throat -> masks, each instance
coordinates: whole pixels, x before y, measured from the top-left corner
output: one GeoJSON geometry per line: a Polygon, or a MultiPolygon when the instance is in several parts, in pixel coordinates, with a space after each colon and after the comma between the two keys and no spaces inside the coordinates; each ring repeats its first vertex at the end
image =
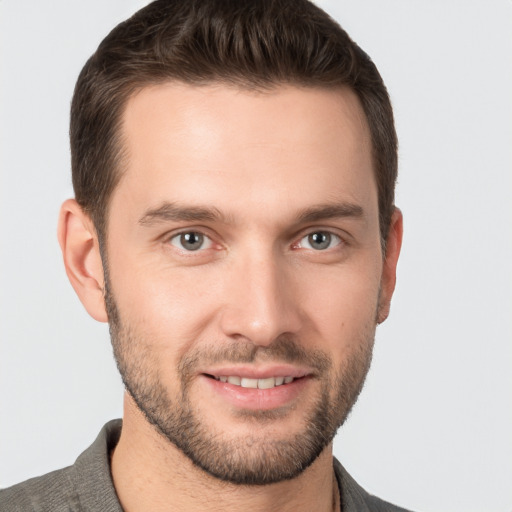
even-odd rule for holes
{"type": "Polygon", "coordinates": [[[149,510],[156,512],[169,511],[169,504],[174,512],[242,510],[249,509],[253,512],[311,512],[328,512],[340,510],[338,487],[333,467],[332,446],[327,446],[312,464],[295,478],[268,485],[242,485],[226,482],[212,476],[198,467],[176,446],[163,438],[147,420],[128,394],[125,403],[125,410],[120,441],[111,453],[111,470],[114,486],[123,510],[134,512],[149,510]]]}

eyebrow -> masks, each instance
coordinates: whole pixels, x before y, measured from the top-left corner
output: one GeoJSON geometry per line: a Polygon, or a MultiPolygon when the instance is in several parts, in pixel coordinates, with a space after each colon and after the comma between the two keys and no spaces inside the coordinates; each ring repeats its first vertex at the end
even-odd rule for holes
{"type": "Polygon", "coordinates": [[[179,206],[174,203],[165,202],[159,207],[147,210],[139,220],[139,224],[143,226],[150,226],[158,223],[172,221],[215,221],[223,219],[224,215],[215,207],[211,208],[190,206],[185,207],[179,206]]]}
{"type": "Polygon", "coordinates": [[[336,218],[357,218],[355,219],[363,218],[365,215],[364,209],[359,205],[346,202],[341,203],[318,205],[304,210],[299,214],[298,219],[299,223],[317,222],[317,221],[336,218]]]}
{"type": "MultiPolygon", "coordinates": [[[[158,207],[147,210],[138,221],[141,226],[150,226],[164,222],[175,221],[192,221],[196,222],[209,221],[222,221],[227,222],[226,216],[218,209],[214,207],[186,206],[180,206],[175,203],[166,202],[158,207]]],[[[364,211],[362,207],[354,203],[342,202],[344,203],[324,204],[314,206],[301,211],[297,217],[298,224],[301,224],[336,218],[364,218],[364,211]]]]}

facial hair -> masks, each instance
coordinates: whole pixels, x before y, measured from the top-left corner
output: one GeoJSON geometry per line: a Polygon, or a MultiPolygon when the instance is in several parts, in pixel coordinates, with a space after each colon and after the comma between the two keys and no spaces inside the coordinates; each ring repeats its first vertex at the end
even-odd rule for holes
{"type": "Polygon", "coordinates": [[[344,423],[361,390],[371,362],[375,324],[368,323],[340,368],[334,368],[330,357],[323,351],[304,348],[306,344],[291,336],[282,336],[266,347],[257,346],[248,341],[224,342],[213,347],[197,348],[183,356],[175,368],[180,381],[180,392],[171,396],[164,384],[156,355],[151,349],[152,343],[121,318],[106,275],[105,298],[115,359],[126,389],[140,410],[161,436],[180,450],[198,467],[217,479],[239,485],[265,485],[295,478],[312,464],[333,439],[339,427],[344,423]],[[224,431],[215,431],[206,422],[194,405],[190,390],[199,367],[219,362],[228,363],[252,363],[256,361],[287,363],[310,367],[319,381],[319,392],[308,404],[302,427],[285,438],[273,438],[268,435],[259,435],[257,426],[278,421],[289,413],[288,409],[256,411],[239,411],[238,416],[255,425],[253,434],[236,436],[224,431]]]}

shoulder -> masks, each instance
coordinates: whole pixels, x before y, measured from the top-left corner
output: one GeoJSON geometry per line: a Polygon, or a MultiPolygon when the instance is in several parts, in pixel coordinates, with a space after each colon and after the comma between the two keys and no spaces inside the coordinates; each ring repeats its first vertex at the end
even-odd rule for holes
{"type": "Polygon", "coordinates": [[[77,512],[85,510],[100,510],[104,512],[122,512],[114,487],[110,473],[109,454],[118,441],[122,425],[121,420],[114,420],[105,425],[92,445],[79,456],[73,465],[26,481],[0,491],[0,511],[5,512],[77,512]]]}
{"type": "Polygon", "coordinates": [[[0,509],[4,512],[32,511],[37,512],[50,511],[73,511],[78,510],[78,502],[72,476],[72,467],[68,467],[47,474],[39,477],[33,478],[0,491],[0,509]]]}
{"type": "Polygon", "coordinates": [[[341,509],[345,512],[409,512],[407,510],[392,504],[372,495],[365,490],[354,480],[337,459],[334,459],[334,468],[340,489],[341,501],[341,509]]]}

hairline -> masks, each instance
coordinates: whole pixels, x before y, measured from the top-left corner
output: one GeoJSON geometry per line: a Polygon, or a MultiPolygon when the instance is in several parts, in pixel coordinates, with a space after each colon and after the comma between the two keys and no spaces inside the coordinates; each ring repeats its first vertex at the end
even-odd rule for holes
{"type": "MultiPolygon", "coordinates": [[[[377,175],[377,165],[374,140],[369,118],[357,90],[351,84],[343,82],[335,83],[308,83],[298,80],[275,80],[269,79],[259,82],[240,76],[217,77],[201,80],[187,80],[177,77],[168,76],[160,78],[147,79],[132,83],[120,90],[119,95],[122,99],[117,112],[117,118],[114,124],[114,132],[112,153],[113,177],[113,186],[109,193],[103,209],[93,222],[96,230],[100,247],[107,242],[107,236],[111,205],[113,196],[127,170],[129,156],[126,137],[123,128],[129,103],[137,94],[149,88],[172,84],[194,87],[220,86],[229,88],[234,91],[267,94],[286,86],[304,90],[337,91],[349,90],[354,94],[364,116],[370,137],[370,146],[373,178],[377,187],[379,182],[377,175]]],[[[377,192],[378,211],[382,253],[385,254],[386,243],[389,232],[389,225],[386,233],[382,233],[382,226],[380,198],[377,192]]]]}

